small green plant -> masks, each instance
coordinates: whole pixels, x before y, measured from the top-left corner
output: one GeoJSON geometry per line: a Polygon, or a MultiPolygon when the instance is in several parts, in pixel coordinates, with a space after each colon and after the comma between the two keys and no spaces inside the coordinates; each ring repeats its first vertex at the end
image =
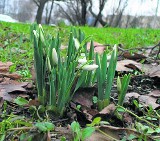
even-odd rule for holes
{"type": "Polygon", "coordinates": [[[38,122],[35,124],[35,128],[36,126],[40,131],[45,132],[50,131],[54,129],[54,125],[50,122],[38,122]]]}
{"type": "Polygon", "coordinates": [[[126,73],[123,78],[122,77],[122,81],[118,75],[117,82],[118,97],[118,104],[122,106],[123,104],[124,99],[127,91],[130,80],[130,74],[126,75],[126,73]]]}
{"type": "Polygon", "coordinates": [[[71,123],[71,128],[73,133],[74,141],[83,141],[88,137],[90,137],[95,130],[95,128],[93,127],[87,127],[83,129],[82,130],[78,122],[75,121],[71,123]]]}
{"type": "Polygon", "coordinates": [[[117,61],[117,49],[116,45],[115,45],[111,54],[111,57],[110,57],[105,53],[107,52],[104,52],[102,58],[100,58],[100,55],[96,54],[96,63],[99,67],[97,68],[96,72],[98,87],[98,109],[101,110],[105,107],[109,105],[110,101],[110,97],[111,89],[113,81],[115,74],[116,67],[117,61]],[[108,64],[107,60],[109,60],[110,59],[108,67],[107,64],[108,64]],[[108,59],[107,58],[108,56],[108,59]]]}
{"type": "MultiPolygon", "coordinates": [[[[0,141],[5,141],[6,139],[6,137],[8,129],[12,130],[10,129],[14,128],[12,129],[17,128],[24,126],[28,127],[32,127],[32,124],[30,122],[26,121],[25,117],[21,116],[19,116],[11,114],[12,115],[7,115],[8,117],[1,121],[3,122],[0,122],[0,141]]],[[[16,135],[16,131],[15,129],[15,133],[16,135]]]]}

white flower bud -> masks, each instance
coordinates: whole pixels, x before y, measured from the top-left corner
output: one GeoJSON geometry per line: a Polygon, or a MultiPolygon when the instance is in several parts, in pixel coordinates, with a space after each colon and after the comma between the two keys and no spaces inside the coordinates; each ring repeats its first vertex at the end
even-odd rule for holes
{"type": "Polygon", "coordinates": [[[58,56],[55,48],[53,48],[52,51],[52,60],[55,66],[56,63],[57,65],[58,63],[58,56]]]}
{"type": "Polygon", "coordinates": [[[80,45],[80,44],[77,38],[73,38],[74,40],[75,46],[77,50],[79,49],[80,45]]]}
{"type": "Polygon", "coordinates": [[[109,62],[111,58],[111,55],[107,55],[107,62],[109,62]]]}
{"type": "Polygon", "coordinates": [[[90,65],[84,65],[82,68],[83,70],[92,71],[98,68],[98,65],[94,64],[90,65]]]}
{"type": "Polygon", "coordinates": [[[33,32],[34,36],[38,39],[39,36],[36,30],[33,30],[33,32]]]}
{"type": "Polygon", "coordinates": [[[78,59],[78,63],[83,64],[85,64],[87,62],[86,58],[80,58],[82,59],[78,59]]]}
{"type": "Polygon", "coordinates": [[[81,56],[86,58],[85,53],[81,53],[80,57],[81,56]]]}

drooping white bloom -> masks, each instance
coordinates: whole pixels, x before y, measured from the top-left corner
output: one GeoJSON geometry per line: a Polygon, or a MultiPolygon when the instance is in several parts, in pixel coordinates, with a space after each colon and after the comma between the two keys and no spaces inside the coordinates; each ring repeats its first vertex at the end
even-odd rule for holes
{"type": "Polygon", "coordinates": [[[58,64],[58,56],[55,48],[53,48],[52,51],[52,58],[54,65],[57,64],[58,64]]]}
{"type": "Polygon", "coordinates": [[[82,65],[86,63],[87,62],[86,58],[80,58],[82,59],[78,59],[78,63],[82,64],[82,65]]]}
{"type": "Polygon", "coordinates": [[[98,68],[98,65],[94,64],[90,65],[84,65],[82,68],[83,70],[92,71],[98,68]]]}
{"type": "Polygon", "coordinates": [[[41,24],[37,25],[40,27],[38,28],[42,28],[42,25],[41,24]]]}
{"type": "Polygon", "coordinates": [[[80,44],[77,38],[73,38],[74,40],[75,46],[77,50],[79,49],[80,45],[80,44]]]}
{"type": "Polygon", "coordinates": [[[109,62],[111,58],[111,55],[107,55],[107,62],[109,62]]]}
{"type": "Polygon", "coordinates": [[[86,58],[85,53],[81,53],[81,56],[86,58]]]}
{"type": "Polygon", "coordinates": [[[39,36],[36,30],[33,30],[33,32],[34,36],[38,39],[39,36]]]}

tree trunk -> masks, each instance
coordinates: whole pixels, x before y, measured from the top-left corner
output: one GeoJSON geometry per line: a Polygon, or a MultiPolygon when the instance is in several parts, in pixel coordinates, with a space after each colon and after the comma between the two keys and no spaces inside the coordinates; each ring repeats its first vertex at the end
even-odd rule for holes
{"type": "Polygon", "coordinates": [[[156,26],[157,19],[157,15],[159,7],[159,0],[157,0],[156,10],[155,11],[155,15],[153,21],[153,28],[157,27],[156,26]]]}
{"type": "Polygon", "coordinates": [[[94,26],[96,26],[98,21],[99,21],[102,26],[104,26],[108,23],[104,21],[103,22],[102,13],[103,9],[106,1],[105,0],[101,0],[103,1],[100,1],[99,12],[97,16],[92,10],[92,5],[93,7],[92,2],[93,1],[90,1],[90,5],[89,10],[92,15],[95,19],[94,26]]]}
{"type": "Polygon", "coordinates": [[[85,25],[86,23],[86,17],[87,9],[87,5],[85,0],[81,0],[82,11],[80,12],[82,13],[81,20],[81,25],[85,25]]]}
{"type": "Polygon", "coordinates": [[[54,0],[52,0],[52,2],[50,10],[49,15],[47,19],[47,24],[49,24],[51,19],[52,12],[53,8],[54,0]]]}
{"type": "Polygon", "coordinates": [[[37,12],[36,18],[36,22],[39,24],[41,24],[43,11],[44,9],[45,3],[49,0],[40,0],[37,12]]]}
{"type": "Polygon", "coordinates": [[[94,23],[94,25],[95,27],[100,19],[101,15],[101,9],[98,14],[94,23]]]}

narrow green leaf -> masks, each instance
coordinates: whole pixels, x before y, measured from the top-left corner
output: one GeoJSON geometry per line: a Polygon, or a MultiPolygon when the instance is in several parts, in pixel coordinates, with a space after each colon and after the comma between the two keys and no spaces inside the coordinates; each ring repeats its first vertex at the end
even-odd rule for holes
{"type": "Polygon", "coordinates": [[[74,92],[77,90],[78,90],[78,89],[82,84],[84,81],[85,80],[87,71],[83,71],[80,76],[76,85],[74,92]]]}
{"type": "Polygon", "coordinates": [[[117,82],[117,87],[118,93],[120,93],[122,88],[120,87],[122,87],[121,84],[121,80],[119,76],[118,75],[117,82]]]}
{"type": "Polygon", "coordinates": [[[99,66],[96,70],[97,81],[98,87],[98,98],[99,100],[103,100],[104,99],[104,95],[103,82],[101,72],[101,66],[100,59],[98,54],[96,54],[96,64],[99,66]]]}
{"type": "Polygon", "coordinates": [[[126,75],[125,74],[122,80],[121,91],[118,97],[118,104],[122,106],[123,104],[124,99],[127,91],[130,80],[130,74],[126,75]]]}
{"type": "Polygon", "coordinates": [[[108,70],[107,73],[107,82],[105,92],[105,100],[106,98],[109,103],[110,101],[110,94],[112,86],[113,81],[115,74],[116,67],[117,61],[117,47],[115,46],[112,52],[111,57],[109,64],[108,70]]]}

